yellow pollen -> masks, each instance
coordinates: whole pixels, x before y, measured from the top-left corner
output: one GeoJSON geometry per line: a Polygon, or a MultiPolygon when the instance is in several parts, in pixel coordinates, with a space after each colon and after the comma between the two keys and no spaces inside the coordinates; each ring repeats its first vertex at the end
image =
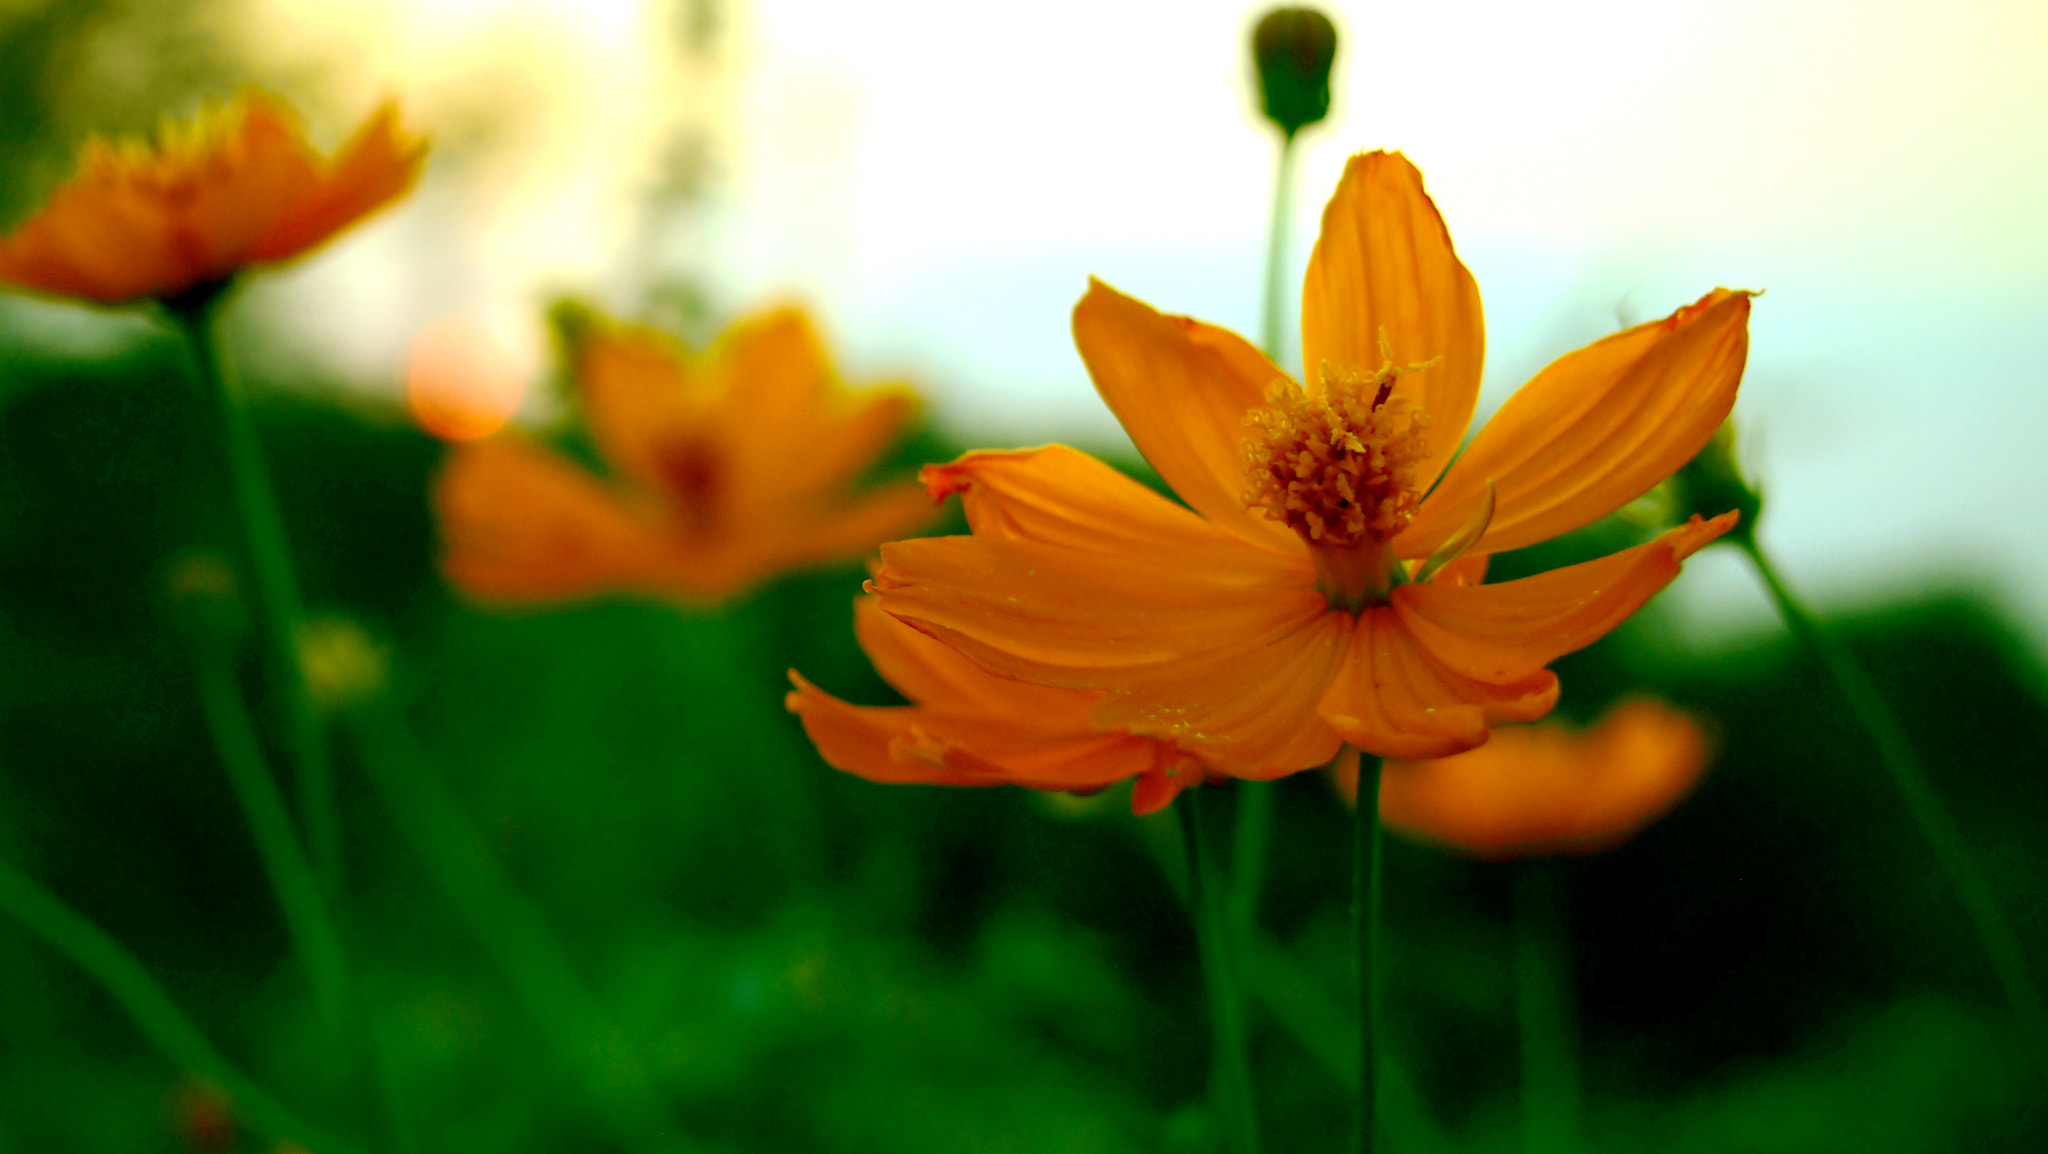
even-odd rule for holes
{"type": "Polygon", "coordinates": [[[1313,394],[1284,380],[1270,384],[1265,394],[1269,407],[1248,412],[1246,422],[1252,431],[1241,447],[1247,481],[1244,504],[1288,525],[1313,546],[1347,550],[1371,540],[1387,541],[1410,522],[1419,498],[1416,468],[1429,452],[1426,436],[1430,415],[1394,393],[1399,376],[1429,367],[1432,363],[1396,367],[1388,358],[1376,372],[1341,372],[1326,362],[1321,367],[1322,391],[1313,394]]]}

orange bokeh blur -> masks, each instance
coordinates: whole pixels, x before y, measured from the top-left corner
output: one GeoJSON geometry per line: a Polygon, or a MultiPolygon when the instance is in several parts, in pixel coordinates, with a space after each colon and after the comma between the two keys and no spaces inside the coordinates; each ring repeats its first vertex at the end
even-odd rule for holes
{"type": "Polygon", "coordinates": [[[474,441],[499,430],[511,419],[525,392],[526,368],[504,334],[479,317],[458,314],[429,324],[415,336],[405,372],[407,405],[415,420],[431,434],[448,441],[474,441]]]}

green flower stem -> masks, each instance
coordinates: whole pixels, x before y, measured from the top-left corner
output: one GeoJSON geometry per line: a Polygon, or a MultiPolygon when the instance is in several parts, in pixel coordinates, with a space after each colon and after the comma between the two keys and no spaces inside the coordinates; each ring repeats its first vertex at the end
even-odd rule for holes
{"type": "Polygon", "coordinates": [[[642,1151],[681,1148],[676,1126],[656,1100],[651,1079],[629,1041],[589,990],[538,909],[521,893],[409,731],[384,702],[372,700],[352,714],[361,762],[404,838],[507,979],[515,995],[577,1074],[623,1138],[642,1151]]]}
{"type": "Polygon", "coordinates": [[[360,1147],[310,1126],[236,1068],[220,1054],[131,953],[103,931],[46,890],[4,863],[0,863],[0,908],[22,922],[92,978],[126,1011],[145,1037],[176,1066],[214,1081],[232,1098],[236,1110],[267,1135],[328,1154],[355,1154],[360,1147]]]}
{"type": "MultiPolygon", "coordinates": [[[[1342,1005],[1306,973],[1285,949],[1269,938],[1262,938],[1245,957],[1246,985],[1285,1029],[1344,1085],[1354,1085],[1358,1077],[1358,1047],[1342,1005]]],[[[1452,1154],[1458,1146],[1432,1115],[1426,1100],[1382,1039],[1376,1067],[1380,1085],[1380,1125],[1388,1148],[1408,1154],[1452,1154]]]]}
{"type": "Polygon", "coordinates": [[[1353,913],[1358,1016],[1358,1084],[1355,1151],[1366,1154],[1374,1150],[1378,1109],[1377,1035],[1379,1014],[1379,928],[1382,912],[1382,843],[1378,807],[1381,758],[1361,751],[1356,798],[1353,864],[1353,913]]]}
{"type": "Polygon", "coordinates": [[[193,662],[204,717],[257,846],[260,857],[282,911],[289,935],[308,973],[323,1022],[339,1037],[347,1022],[351,982],[341,938],[321,896],[317,881],[294,833],[284,799],[266,763],[254,722],[246,710],[229,658],[216,644],[201,640],[193,662]]]}
{"type": "Polygon", "coordinates": [[[1231,930],[1241,944],[1255,940],[1258,929],[1258,909],[1262,891],[1263,875],[1272,819],[1274,783],[1265,781],[1241,780],[1235,787],[1238,796],[1233,835],[1227,908],[1231,930]]]}
{"type": "Polygon", "coordinates": [[[251,831],[294,947],[309,974],[320,1016],[332,1039],[346,1039],[355,1049],[353,1068],[367,1067],[392,1146],[404,1152],[415,1147],[397,1104],[397,1089],[360,989],[353,980],[341,934],[293,830],[285,802],[266,761],[256,727],[244,703],[231,658],[215,641],[200,639],[194,655],[194,670],[205,719],[251,831]]]}
{"type": "Polygon", "coordinates": [[[1285,300],[1286,257],[1293,193],[1296,155],[1295,134],[1283,132],[1276,164],[1275,189],[1270,218],[1261,331],[1261,347],[1268,357],[1277,361],[1280,354],[1280,339],[1285,300]]]}
{"type": "Polygon", "coordinates": [[[1538,860],[1513,865],[1513,972],[1520,1042],[1524,1149],[1527,1154],[1549,1154],[1581,1150],[1581,1087],[1574,1027],[1575,1011],[1569,976],[1568,936],[1564,924],[1566,891],[1556,863],[1538,860]]]}
{"type": "Polygon", "coordinates": [[[1753,537],[1744,533],[1736,538],[1756,569],[1792,633],[1820,661],[1879,750],[1880,760],[1943,868],[1968,915],[2011,1008],[2025,1034],[2040,1074],[2048,1079],[2048,1012],[2027,968],[2022,947],[1970,852],[1962,831],[1930,783],[1927,773],[1905,730],[1860,666],[1793,595],[1753,537]]]}
{"type": "Polygon", "coordinates": [[[223,372],[213,338],[215,314],[225,284],[201,290],[189,299],[167,303],[166,310],[182,334],[201,381],[216,403],[226,456],[264,628],[276,698],[285,713],[296,769],[301,812],[315,869],[323,892],[331,898],[341,893],[342,853],[332,765],[319,721],[307,691],[297,646],[303,616],[301,598],[281,517],[256,433],[240,392],[223,372]]]}
{"type": "Polygon", "coordinates": [[[1227,1147],[1235,1154],[1255,1154],[1259,1146],[1256,1107],[1246,1050],[1246,1021],[1238,978],[1231,963],[1238,939],[1224,919],[1216,868],[1204,844],[1201,787],[1184,792],[1176,804],[1187,863],[1188,902],[1196,928],[1203,975],[1210,1005],[1213,1047],[1211,1081],[1223,1121],[1227,1147]]]}

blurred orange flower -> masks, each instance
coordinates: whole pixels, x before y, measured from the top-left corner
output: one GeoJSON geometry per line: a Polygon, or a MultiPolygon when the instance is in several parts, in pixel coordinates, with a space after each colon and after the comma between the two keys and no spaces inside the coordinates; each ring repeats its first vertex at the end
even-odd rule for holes
{"type": "Polygon", "coordinates": [[[973,536],[891,543],[870,586],[886,611],[945,641],[990,671],[1044,685],[1107,691],[1091,712],[1096,727],[1165,739],[1236,776],[1271,777],[1327,762],[1345,742],[1384,757],[1439,757],[1480,745],[1493,724],[1540,718],[1558,694],[1548,663],[1601,637],[1674,578],[1682,560],[1732,527],[1734,513],[1678,527],[1648,544],[1602,559],[1495,586],[1446,579],[1445,563],[1529,545],[1590,523],[1646,491],[1696,453],[1732,407],[1746,356],[1750,294],[1719,289],[1666,318],[1621,332],[1556,360],[1510,398],[1461,455],[1456,453],[1476,403],[1485,344],[1478,294],[1414,168],[1397,153],[1354,156],[1327,210],[1307,276],[1302,319],[1309,387],[1297,385],[1247,342],[1223,329],[1160,313],[1097,282],[1074,310],[1075,339],[1099,391],[1152,465],[1190,510],[1074,452],[977,452],[926,474],[934,488],[968,493],[973,536]]]}
{"type": "Polygon", "coordinates": [[[395,199],[411,187],[424,157],[425,143],[401,134],[394,105],[382,106],[331,161],[312,153],[292,115],[259,94],[245,94],[229,106],[206,109],[190,123],[164,122],[154,146],[138,141],[87,140],[75,176],[55,191],[45,207],[0,242],[0,283],[112,305],[147,298],[171,299],[249,266],[284,261],[307,251],[395,199]]]}
{"type": "MultiPolygon", "coordinates": [[[[1673,808],[1695,786],[1707,760],[1707,741],[1692,716],[1648,698],[1630,698],[1616,705],[1594,727],[1581,731],[1559,723],[1503,727],[1483,747],[1442,759],[1385,764],[1379,794],[1381,819],[1389,828],[1489,859],[1596,851],[1612,847],[1673,808]]],[[[1346,799],[1356,799],[1358,762],[1354,753],[1339,760],[1332,779],[1346,799]]]]}
{"type": "Polygon", "coordinates": [[[827,764],[881,783],[968,786],[1012,785],[1043,790],[1091,792],[1128,778],[1136,778],[1131,807],[1140,817],[1164,808],[1186,787],[1201,783],[1207,775],[1199,761],[1163,741],[1095,729],[1088,718],[1100,692],[1033,686],[997,676],[977,667],[948,646],[885,614],[871,595],[855,604],[855,632],[883,679],[916,704],[887,707],[855,707],[821,691],[792,669],[793,690],[786,699],[827,764]]]}
{"type": "Polygon", "coordinates": [[[433,493],[445,547],[442,567],[451,581],[475,597],[506,602],[544,602],[620,591],[708,604],[789,568],[859,556],[883,540],[915,530],[935,516],[932,502],[912,483],[855,495],[851,485],[892,441],[917,404],[909,388],[886,386],[851,396],[837,384],[817,336],[801,313],[783,309],[737,324],[704,358],[693,358],[654,330],[596,324],[578,340],[574,379],[589,427],[613,475],[609,481],[514,433],[453,447],[433,493]]]}

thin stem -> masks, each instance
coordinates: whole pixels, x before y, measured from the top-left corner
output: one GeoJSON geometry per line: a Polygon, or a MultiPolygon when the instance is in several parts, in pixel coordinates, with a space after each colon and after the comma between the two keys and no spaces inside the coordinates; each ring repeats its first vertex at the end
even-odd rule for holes
{"type": "Polygon", "coordinates": [[[256,726],[246,707],[228,654],[210,639],[198,641],[193,662],[204,717],[248,823],[295,948],[310,977],[321,1018],[333,1037],[355,1047],[355,1069],[366,1067],[392,1146],[401,1151],[415,1148],[397,1102],[397,1088],[360,987],[355,984],[338,927],[290,823],[287,807],[263,752],[256,726]]]}
{"type": "Polygon", "coordinates": [[[371,702],[354,714],[362,764],[398,827],[448,899],[507,978],[515,996],[575,1070],[623,1138],[646,1150],[676,1145],[674,1124],[654,1098],[651,1080],[622,1031],[601,1008],[538,909],[519,890],[417,742],[385,703],[371,702]]]}
{"type": "Polygon", "coordinates": [[[1555,862],[1529,861],[1513,865],[1513,971],[1520,1041],[1524,1154],[1570,1151],[1581,1149],[1581,1087],[1574,1026],[1575,1010],[1569,975],[1568,937],[1564,925],[1566,893],[1555,862]]]}
{"type": "Polygon", "coordinates": [[[1290,213],[1292,203],[1296,152],[1294,134],[1283,132],[1276,164],[1275,190],[1270,219],[1260,344],[1268,357],[1277,361],[1280,355],[1280,338],[1285,299],[1284,288],[1290,213]]]}
{"type": "Polygon", "coordinates": [[[1361,751],[1356,795],[1353,870],[1353,912],[1359,1029],[1356,1152],[1366,1154],[1374,1150],[1378,1108],[1377,1035],[1379,1012],[1379,928],[1382,912],[1382,849],[1378,806],[1381,758],[1361,751]]]}
{"type": "Polygon", "coordinates": [[[1246,1050],[1246,1023],[1240,986],[1231,961],[1236,939],[1225,924],[1215,865],[1205,848],[1201,807],[1202,788],[1185,791],[1176,805],[1186,855],[1189,905],[1194,921],[1212,1022],[1212,1085],[1223,1120],[1228,1148],[1236,1154],[1256,1154],[1258,1143],[1256,1108],[1246,1050]]]}
{"type": "Polygon", "coordinates": [[[1738,539],[1794,635],[1818,658],[1879,750],[1880,759],[1922,833],[1928,841],[1968,915],[2011,1008],[2027,1038],[2040,1074],[2048,1079],[2048,1013],[2028,971],[2021,945],[1970,852],[1960,827],[1930,783],[1926,770],[1900,722],[1854,658],[1826,631],[1791,592],[1752,536],[1738,539]]]}
{"type": "Polygon", "coordinates": [[[321,890],[331,898],[341,893],[342,854],[332,766],[318,717],[308,696],[297,646],[304,611],[282,520],[256,433],[239,391],[223,372],[213,340],[213,322],[219,291],[210,291],[166,308],[185,339],[199,377],[216,404],[227,461],[255,586],[256,600],[265,622],[264,633],[275,696],[285,714],[296,767],[301,814],[321,890]]]}
{"type": "Polygon", "coordinates": [[[1241,947],[1255,939],[1258,929],[1258,911],[1272,818],[1274,784],[1266,781],[1241,780],[1234,787],[1238,797],[1234,826],[1227,905],[1231,930],[1241,947]]]}
{"type": "Polygon", "coordinates": [[[338,1035],[346,1024],[351,980],[341,939],[320,895],[318,883],[294,833],[284,800],[265,759],[255,726],[245,707],[229,661],[216,644],[201,640],[193,662],[204,717],[249,826],[296,951],[307,970],[323,1021],[338,1035]]]}
{"type": "Polygon", "coordinates": [[[93,979],[124,1009],[144,1036],[176,1066],[213,1080],[232,1098],[236,1109],[269,1136],[316,1150],[352,1154],[360,1148],[307,1124],[223,1057],[133,956],[110,936],[46,890],[5,863],[0,863],[0,907],[40,936],[93,979]]]}

